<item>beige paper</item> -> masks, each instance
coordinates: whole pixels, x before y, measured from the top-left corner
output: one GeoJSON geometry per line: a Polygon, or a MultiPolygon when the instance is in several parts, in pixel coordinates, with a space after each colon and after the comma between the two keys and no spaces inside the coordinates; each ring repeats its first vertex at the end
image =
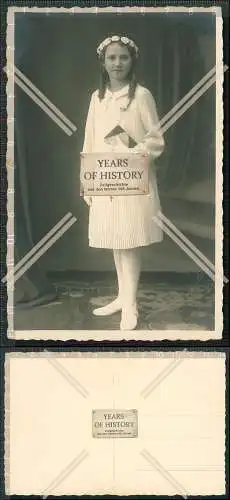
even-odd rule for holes
{"type": "Polygon", "coordinates": [[[185,498],[189,495],[220,495],[225,493],[225,355],[221,353],[178,352],[170,353],[74,353],[59,354],[46,352],[30,354],[8,354],[6,358],[6,454],[5,458],[7,494],[28,495],[35,494],[44,496],[51,495],[111,494],[122,495],[149,494],[154,495],[181,495],[185,498]],[[138,413],[138,437],[130,439],[106,438],[95,439],[92,434],[92,409],[106,409],[110,410],[135,409],[138,413]]]}

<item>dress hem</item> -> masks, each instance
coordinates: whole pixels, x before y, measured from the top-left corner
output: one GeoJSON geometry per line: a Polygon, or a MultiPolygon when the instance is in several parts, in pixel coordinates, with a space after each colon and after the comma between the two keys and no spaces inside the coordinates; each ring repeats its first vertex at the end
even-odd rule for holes
{"type": "Polygon", "coordinates": [[[136,248],[149,246],[155,243],[161,243],[163,240],[163,238],[158,238],[160,239],[155,239],[149,242],[145,242],[131,245],[127,245],[121,246],[122,245],[116,246],[117,245],[113,246],[100,244],[94,244],[91,242],[89,242],[89,247],[92,248],[104,249],[117,250],[133,249],[136,248]]]}

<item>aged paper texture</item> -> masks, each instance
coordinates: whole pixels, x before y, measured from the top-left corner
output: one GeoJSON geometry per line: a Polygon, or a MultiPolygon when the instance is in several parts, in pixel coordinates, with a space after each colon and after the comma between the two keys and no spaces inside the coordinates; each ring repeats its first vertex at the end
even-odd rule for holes
{"type": "Polygon", "coordinates": [[[185,498],[190,495],[223,495],[225,491],[225,354],[211,352],[137,353],[46,353],[8,354],[6,358],[6,453],[5,457],[6,491],[7,495],[41,495],[44,499],[50,495],[112,494],[117,495],[180,495],[185,498]],[[92,413],[94,409],[100,410],[109,409],[110,416],[127,411],[126,420],[130,422],[134,417],[129,411],[134,408],[138,414],[138,436],[133,438],[94,438],[92,431],[92,413]]]}

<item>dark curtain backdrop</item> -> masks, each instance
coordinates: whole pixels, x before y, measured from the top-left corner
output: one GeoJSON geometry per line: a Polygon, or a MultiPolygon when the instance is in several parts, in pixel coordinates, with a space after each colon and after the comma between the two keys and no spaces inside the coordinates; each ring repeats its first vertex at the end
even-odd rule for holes
{"type": "MultiPolygon", "coordinates": [[[[16,200],[16,259],[20,258],[56,224],[68,212],[72,212],[78,220],[35,265],[34,272],[62,270],[109,270],[113,268],[111,252],[88,248],[87,233],[88,209],[79,196],[79,156],[83,141],[85,120],[91,92],[98,86],[97,44],[110,33],[122,32],[135,39],[141,54],[139,69],[140,82],[150,89],[156,100],[160,119],[215,65],[215,16],[211,14],[141,14],[137,15],[123,14],[78,15],[70,14],[22,14],[16,14],[15,39],[15,65],[77,126],[77,130],[70,138],[16,84],[15,96],[16,124],[15,128],[16,158],[15,196],[16,200]]],[[[163,211],[208,257],[213,259],[214,246],[213,233],[214,222],[215,164],[215,89],[214,85],[169,131],[165,133],[166,150],[158,162],[158,180],[163,211]]],[[[173,243],[166,238],[162,244],[152,246],[144,250],[144,270],[192,271],[197,269],[196,265],[173,243]]]]}

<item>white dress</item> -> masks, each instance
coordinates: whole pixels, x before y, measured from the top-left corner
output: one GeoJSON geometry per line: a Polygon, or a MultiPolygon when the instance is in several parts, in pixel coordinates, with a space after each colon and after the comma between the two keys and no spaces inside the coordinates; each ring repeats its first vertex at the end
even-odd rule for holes
{"type": "Polygon", "coordinates": [[[145,195],[113,196],[93,196],[89,214],[89,246],[98,248],[119,249],[126,249],[144,246],[161,241],[163,237],[162,230],[153,219],[160,209],[160,203],[158,193],[154,161],[162,152],[164,147],[164,140],[159,127],[159,121],[154,99],[150,91],[141,85],[137,85],[135,96],[127,110],[125,108],[128,102],[128,84],[120,90],[113,92],[106,90],[104,99],[100,101],[98,97],[98,91],[93,92],[90,103],[85,130],[85,138],[83,148],[83,153],[92,152],[103,153],[112,151],[121,152],[148,152],[152,159],[149,179],[149,194],[145,195]],[[106,143],[104,137],[118,124],[138,143],[134,148],[130,149],[117,137],[114,138],[113,145],[106,143]]]}

